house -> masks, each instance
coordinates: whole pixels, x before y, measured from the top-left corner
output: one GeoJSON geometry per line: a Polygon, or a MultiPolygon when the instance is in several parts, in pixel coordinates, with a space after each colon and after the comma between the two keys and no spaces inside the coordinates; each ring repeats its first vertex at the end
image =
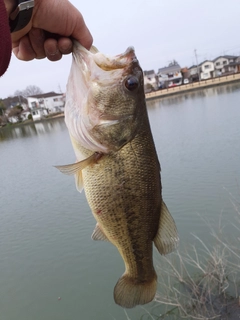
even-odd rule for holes
{"type": "Polygon", "coordinates": [[[200,69],[199,66],[195,65],[192,65],[192,66],[188,68],[189,74],[190,79],[192,82],[199,81],[199,73],[200,69]]]}
{"type": "Polygon", "coordinates": [[[160,85],[164,85],[163,84],[167,87],[175,86],[177,85],[181,85],[182,83],[182,77],[181,68],[179,64],[175,61],[174,61],[167,67],[166,67],[158,69],[158,76],[160,85]]]}
{"type": "Polygon", "coordinates": [[[157,90],[158,88],[158,84],[157,75],[156,75],[154,70],[148,70],[150,71],[145,71],[143,72],[144,76],[144,88],[145,92],[148,92],[153,90],[157,90]]]}
{"type": "Polygon", "coordinates": [[[240,57],[237,57],[233,60],[235,61],[230,61],[229,64],[224,66],[224,74],[229,74],[236,73],[240,72],[240,57]]]}
{"type": "Polygon", "coordinates": [[[221,75],[224,73],[236,73],[238,69],[236,65],[234,65],[235,62],[237,58],[236,56],[228,55],[223,55],[225,56],[220,56],[214,59],[213,61],[215,69],[214,76],[216,77],[221,75]]]}
{"type": "Polygon", "coordinates": [[[47,109],[41,108],[42,107],[38,108],[33,108],[31,111],[33,121],[37,121],[42,119],[45,118],[46,115],[48,115],[48,113],[47,109]]]}
{"type": "Polygon", "coordinates": [[[24,110],[27,110],[28,108],[28,100],[21,96],[15,96],[13,97],[9,97],[1,100],[4,105],[5,109],[9,109],[19,105],[23,107],[24,110]]]}
{"type": "Polygon", "coordinates": [[[199,63],[200,73],[200,79],[203,80],[209,79],[213,77],[214,77],[214,70],[215,70],[214,66],[214,62],[210,60],[207,60],[203,61],[200,65],[199,63]]]}
{"type": "Polygon", "coordinates": [[[27,98],[28,101],[28,105],[30,109],[36,111],[36,109],[43,109],[47,110],[47,113],[50,113],[63,112],[65,103],[63,94],[52,92],[48,92],[50,93],[40,94],[34,95],[27,98]]]}

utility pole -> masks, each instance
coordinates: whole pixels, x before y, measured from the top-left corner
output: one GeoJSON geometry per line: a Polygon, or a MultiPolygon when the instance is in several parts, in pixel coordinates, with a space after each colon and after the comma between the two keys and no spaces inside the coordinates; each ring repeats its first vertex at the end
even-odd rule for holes
{"type": "Polygon", "coordinates": [[[197,50],[195,49],[194,51],[197,65],[197,73],[198,71],[199,83],[200,81],[200,77],[199,68],[197,54],[197,50]]]}

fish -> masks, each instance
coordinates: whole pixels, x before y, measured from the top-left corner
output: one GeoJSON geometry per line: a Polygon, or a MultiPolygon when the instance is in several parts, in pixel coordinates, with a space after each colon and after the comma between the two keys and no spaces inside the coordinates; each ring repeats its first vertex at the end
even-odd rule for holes
{"type": "Polygon", "coordinates": [[[177,247],[179,240],[176,224],[162,198],[161,170],[151,130],[145,101],[143,72],[138,61],[133,47],[129,47],[124,53],[114,56],[105,55],[93,47],[89,51],[76,41],[73,45],[73,58],[66,91],[65,120],[76,157],[76,162],[68,165],[56,166],[62,173],[75,176],[76,189],[80,192],[84,189],[87,200],[96,221],[96,225],[92,235],[92,239],[110,242],[117,248],[125,264],[125,271],[116,284],[114,290],[114,297],[115,303],[125,308],[130,308],[148,303],[154,299],[157,289],[157,276],[153,263],[153,243],[161,255],[169,254],[177,247]]]}

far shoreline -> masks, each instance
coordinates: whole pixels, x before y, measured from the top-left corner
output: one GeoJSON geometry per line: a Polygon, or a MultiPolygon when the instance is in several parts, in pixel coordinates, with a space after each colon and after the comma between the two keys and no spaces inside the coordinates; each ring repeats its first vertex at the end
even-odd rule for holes
{"type": "Polygon", "coordinates": [[[200,81],[173,87],[165,89],[162,89],[148,93],[145,94],[146,101],[153,99],[174,95],[197,90],[221,85],[228,84],[235,82],[240,82],[240,73],[235,73],[237,74],[232,74],[227,76],[223,76],[200,81]]]}
{"type": "MultiPolygon", "coordinates": [[[[236,73],[238,74],[234,74],[206,80],[203,80],[199,82],[195,82],[187,84],[159,90],[145,94],[146,101],[180,94],[199,90],[222,85],[229,84],[236,82],[240,82],[240,73],[236,73]]],[[[64,118],[64,112],[62,113],[53,115],[43,119],[35,121],[31,120],[27,120],[23,122],[17,123],[12,123],[4,126],[0,126],[0,130],[7,130],[13,128],[19,127],[30,124],[41,123],[46,121],[60,118],[64,118]]]]}

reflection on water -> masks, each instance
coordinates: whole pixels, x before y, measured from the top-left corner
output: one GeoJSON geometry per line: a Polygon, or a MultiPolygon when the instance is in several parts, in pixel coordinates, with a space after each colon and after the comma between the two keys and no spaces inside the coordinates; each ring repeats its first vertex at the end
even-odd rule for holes
{"type": "Polygon", "coordinates": [[[236,93],[240,91],[240,84],[238,81],[237,83],[225,85],[222,85],[206,89],[204,89],[182,93],[176,94],[178,95],[164,97],[160,99],[156,99],[150,100],[147,103],[148,108],[157,108],[160,106],[175,106],[178,104],[184,103],[184,101],[210,97],[221,95],[228,93],[236,93]]]}
{"type": "MultiPolygon", "coordinates": [[[[41,320],[46,319],[53,320],[94,319],[115,320],[128,319],[123,309],[115,305],[112,294],[115,283],[124,270],[123,262],[118,252],[110,243],[90,240],[96,224],[84,195],[77,192],[73,177],[66,177],[58,172],[52,165],[72,163],[75,159],[67,129],[63,117],[21,126],[14,126],[0,130],[0,152],[1,156],[0,175],[1,186],[0,203],[0,320],[41,320]]],[[[229,196],[239,200],[240,154],[240,84],[231,86],[219,87],[148,101],[150,123],[162,170],[163,196],[171,213],[176,221],[180,237],[180,247],[192,238],[191,233],[198,235],[207,243],[211,240],[208,227],[201,218],[218,224],[220,213],[222,222],[232,223],[236,213],[229,196]]],[[[146,312],[156,311],[159,316],[160,312],[153,303],[146,306],[132,309],[127,311],[129,319],[160,319],[160,316],[154,318],[145,316],[146,312]]],[[[162,258],[156,252],[155,258],[161,267],[162,258]]],[[[235,236],[232,231],[229,236],[235,236]]]]}
{"type": "Polygon", "coordinates": [[[41,122],[34,122],[26,124],[21,124],[17,126],[11,126],[5,127],[0,129],[0,141],[33,136],[36,135],[46,134],[51,132],[53,130],[61,130],[64,126],[65,128],[65,124],[63,121],[59,121],[59,118],[54,118],[52,119],[48,119],[41,122]]]}

